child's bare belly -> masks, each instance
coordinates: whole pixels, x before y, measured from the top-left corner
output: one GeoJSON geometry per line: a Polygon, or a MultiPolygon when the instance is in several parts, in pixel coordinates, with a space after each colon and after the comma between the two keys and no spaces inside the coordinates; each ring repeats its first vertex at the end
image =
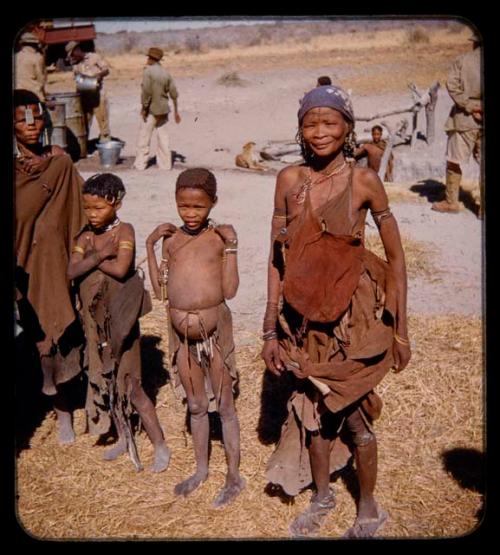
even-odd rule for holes
{"type": "Polygon", "coordinates": [[[196,340],[205,338],[215,331],[217,324],[217,320],[218,306],[214,306],[209,308],[189,310],[170,308],[170,316],[172,325],[177,332],[189,339],[196,340]]]}

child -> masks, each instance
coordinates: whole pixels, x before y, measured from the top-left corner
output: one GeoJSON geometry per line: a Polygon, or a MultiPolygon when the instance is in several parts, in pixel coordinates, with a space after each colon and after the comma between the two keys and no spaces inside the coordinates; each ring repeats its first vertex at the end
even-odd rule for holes
{"type": "MultiPolygon", "coordinates": [[[[372,141],[364,144],[361,144],[360,147],[355,149],[354,154],[355,158],[358,159],[367,156],[368,160],[367,166],[378,173],[384,152],[387,146],[387,142],[382,138],[383,130],[380,125],[374,125],[371,130],[372,137],[372,141]]],[[[384,181],[389,182],[393,182],[393,155],[391,152],[384,177],[384,181]]]]}
{"type": "Polygon", "coordinates": [[[89,223],[78,236],[69,264],[67,274],[69,279],[77,282],[81,303],[81,308],[88,348],[89,383],[86,406],[91,434],[104,434],[108,432],[113,421],[118,435],[117,445],[105,453],[104,460],[113,460],[127,450],[138,470],[142,469],[137,453],[131,429],[130,418],[133,408],[137,410],[155,450],[152,472],[160,472],[167,469],[171,453],[165,443],[162,431],[153,404],[141,386],[140,334],[138,318],[148,311],[142,280],[134,269],[135,245],[135,234],[132,225],[121,221],[116,215],[126,191],[120,178],[110,173],[104,173],[91,176],[83,186],[83,204],[89,223]]]}
{"type": "Polygon", "coordinates": [[[240,450],[238,421],[233,400],[233,390],[237,377],[234,360],[231,312],[223,300],[235,297],[239,282],[237,263],[237,235],[232,225],[215,225],[209,219],[210,212],[217,201],[215,176],[205,168],[184,170],[178,177],[176,184],[176,200],[178,212],[184,224],[179,229],[170,223],[159,225],[146,240],[149,270],[152,286],[157,297],[166,300],[166,277],[168,273],[168,301],[167,306],[170,322],[170,357],[178,387],[183,389],[188,403],[196,463],[196,474],[175,486],[175,494],[186,496],[207,479],[208,471],[209,424],[208,411],[217,410],[220,414],[228,469],[225,485],[213,502],[213,506],[219,507],[228,503],[244,488],[245,482],[239,473],[240,450]],[[161,265],[157,263],[153,245],[163,237],[161,265]]]}

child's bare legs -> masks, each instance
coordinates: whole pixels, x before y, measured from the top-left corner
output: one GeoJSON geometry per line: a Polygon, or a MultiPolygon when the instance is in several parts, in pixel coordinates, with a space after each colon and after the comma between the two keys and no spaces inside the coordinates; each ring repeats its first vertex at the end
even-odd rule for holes
{"type": "Polygon", "coordinates": [[[228,469],[225,484],[223,488],[216,497],[213,503],[214,507],[220,507],[230,502],[245,486],[245,481],[241,476],[239,472],[240,454],[240,436],[239,423],[235,409],[232,388],[231,378],[228,372],[225,372],[221,355],[217,348],[213,349],[213,359],[210,366],[210,377],[213,389],[218,402],[218,411],[221,419],[224,445],[228,469]]]}
{"type": "Polygon", "coordinates": [[[208,453],[209,433],[208,400],[206,396],[203,371],[193,358],[189,361],[190,356],[188,347],[182,342],[177,354],[177,366],[182,384],[186,392],[190,417],[191,431],[196,462],[196,473],[174,487],[175,494],[186,496],[197,488],[208,477],[208,453]]]}
{"type": "Polygon", "coordinates": [[[53,398],[53,407],[57,417],[58,433],[58,439],[60,444],[68,444],[75,441],[75,436],[73,426],[72,414],[68,407],[67,399],[65,394],[59,390],[53,398]]]}
{"type": "Polygon", "coordinates": [[[126,436],[121,424],[118,419],[112,413],[112,419],[118,436],[118,440],[114,446],[104,452],[103,457],[102,455],[103,460],[111,461],[114,460],[126,452],[127,452],[127,445],[126,436]]]}
{"type": "Polygon", "coordinates": [[[166,445],[161,427],[153,404],[150,399],[146,394],[139,380],[135,379],[132,382],[131,401],[139,414],[148,436],[154,446],[155,454],[154,462],[151,468],[152,472],[160,472],[166,470],[168,466],[171,454],[171,450],[166,445]]]}

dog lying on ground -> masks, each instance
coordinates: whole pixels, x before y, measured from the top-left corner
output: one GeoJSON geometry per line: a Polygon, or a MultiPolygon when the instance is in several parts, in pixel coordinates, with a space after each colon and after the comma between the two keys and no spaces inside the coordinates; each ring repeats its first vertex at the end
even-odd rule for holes
{"type": "Polygon", "coordinates": [[[254,150],[255,144],[257,143],[251,142],[247,142],[243,147],[242,152],[235,157],[235,162],[236,166],[253,170],[265,171],[269,168],[259,163],[258,158],[254,150]]]}

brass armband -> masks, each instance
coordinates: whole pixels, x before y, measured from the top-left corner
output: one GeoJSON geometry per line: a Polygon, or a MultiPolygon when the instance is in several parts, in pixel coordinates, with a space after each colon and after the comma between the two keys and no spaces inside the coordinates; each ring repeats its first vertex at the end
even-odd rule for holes
{"type": "Polygon", "coordinates": [[[75,245],[72,250],[73,253],[79,253],[83,255],[85,251],[84,250],[83,248],[77,245],[75,245]]]}
{"type": "Polygon", "coordinates": [[[125,240],[119,242],[118,247],[119,249],[123,249],[134,250],[134,243],[130,241],[125,241],[125,240]]]}

